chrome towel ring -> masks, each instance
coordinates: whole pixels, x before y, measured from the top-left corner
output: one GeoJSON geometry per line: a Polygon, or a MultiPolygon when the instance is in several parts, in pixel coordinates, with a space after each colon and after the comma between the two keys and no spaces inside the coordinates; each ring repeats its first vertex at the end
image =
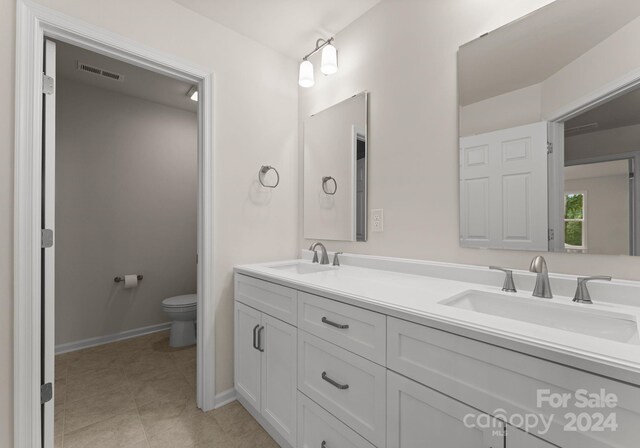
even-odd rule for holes
{"type": "Polygon", "coordinates": [[[276,168],[272,166],[264,165],[263,165],[260,170],[258,176],[260,184],[264,187],[269,188],[275,188],[278,186],[280,179],[279,174],[276,168]],[[277,177],[276,181],[274,185],[269,185],[264,183],[264,177],[270,170],[274,171],[277,177]]]}
{"type": "Polygon", "coordinates": [[[325,194],[331,195],[335,195],[337,191],[337,187],[338,188],[336,179],[331,176],[326,176],[322,178],[322,188],[325,194]],[[331,190],[327,188],[327,184],[331,181],[333,181],[333,189],[331,190]]]}

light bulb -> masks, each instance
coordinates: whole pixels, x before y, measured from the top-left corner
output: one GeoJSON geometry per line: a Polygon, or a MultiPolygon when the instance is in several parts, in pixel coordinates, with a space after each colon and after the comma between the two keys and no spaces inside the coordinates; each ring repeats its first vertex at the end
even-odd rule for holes
{"type": "Polygon", "coordinates": [[[314,81],[314,74],[313,65],[309,60],[304,60],[300,63],[299,74],[299,84],[301,87],[308,88],[313,86],[315,82],[314,81]]]}
{"type": "Polygon", "coordinates": [[[335,46],[329,44],[324,47],[322,52],[321,67],[321,72],[326,75],[330,75],[335,73],[338,71],[337,52],[335,46]]]}

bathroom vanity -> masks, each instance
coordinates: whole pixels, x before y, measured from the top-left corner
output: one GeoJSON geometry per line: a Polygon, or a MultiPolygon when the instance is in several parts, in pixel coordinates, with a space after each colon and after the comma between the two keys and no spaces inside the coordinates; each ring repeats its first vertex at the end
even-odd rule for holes
{"type": "Polygon", "coordinates": [[[531,297],[535,277],[527,272],[513,272],[518,293],[501,292],[503,274],[481,267],[348,255],[343,255],[340,268],[301,260],[236,267],[235,274],[235,383],[238,399],[282,446],[324,448],[344,447],[533,448],[592,448],[601,447],[634,448],[640,443],[640,337],[638,331],[640,283],[620,281],[590,284],[594,305],[572,303],[576,277],[550,274],[555,296],[552,300],[531,297]]]}

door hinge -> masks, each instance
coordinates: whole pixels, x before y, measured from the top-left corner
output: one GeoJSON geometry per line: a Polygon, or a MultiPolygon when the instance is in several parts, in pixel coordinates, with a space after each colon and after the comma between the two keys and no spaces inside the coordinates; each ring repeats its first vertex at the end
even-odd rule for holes
{"type": "Polygon", "coordinates": [[[554,229],[548,229],[548,240],[550,241],[554,240],[554,229]]]}
{"type": "Polygon", "coordinates": [[[551,142],[547,142],[547,154],[552,154],[553,152],[553,143],[551,142]]]}
{"type": "Polygon", "coordinates": [[[50,248],[53,246],[54,238],[53,230],[49,229],[42,229],[41,232],[41,247],[44,248],[50,248]]]}
{"type": "Polygon", "coordinates": [[[54,78],[43,73],[42,84],[43,93],[47,95],[52,95],[55,91],[55,82],[54,78]]]}
{"type": "Polygon", "coordinates": [[[41,404],[44,404],[52,400],[53,396],[53,387],[51,382],[41,385],[40,391],[41,395],[41,404]]]}

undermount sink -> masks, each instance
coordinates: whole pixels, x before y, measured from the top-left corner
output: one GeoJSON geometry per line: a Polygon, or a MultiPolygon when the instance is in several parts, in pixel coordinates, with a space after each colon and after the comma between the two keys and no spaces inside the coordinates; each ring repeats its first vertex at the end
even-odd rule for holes
{"type": "Polygon", "coordinates": [[[268,266],[271,270],[272,269],[300,274],[308,274],[334,270],[338,269],[338,267],[328,265],[324,265],[302,261],[298,261],[292,263],[276,265],[268,266]]]}
{"type": "Polygon", "coordinates": [[[636,317],[629,314],[598,310],[590,310],[584,306],[578,305],[553,303],[544,299],[530,299],[494,293],[470,290],[438,303],[457,308],[514,320],[572,332],[634,345],[640,345],[640,338],[636,317]]]}

